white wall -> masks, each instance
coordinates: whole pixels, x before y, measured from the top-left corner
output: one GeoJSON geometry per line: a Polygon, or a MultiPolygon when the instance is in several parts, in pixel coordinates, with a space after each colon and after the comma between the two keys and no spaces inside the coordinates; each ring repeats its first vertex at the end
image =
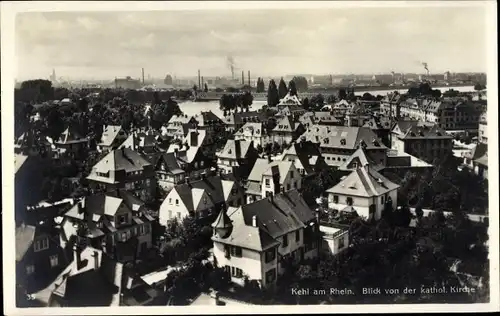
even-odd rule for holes
{"type": "Polygon", "coordinates": [[[328,252],[334,255],[336,255],[348,248],[349,244],[349,235],[348,231],[345,231],[345,232],[339,235],[334,237],[331,235],[326,234],[323,236],[322,245],[322,251],[328,252]],[[344,247],[339,249],[339,245],[342,238],[344,241],[344,247]]]}
{"type": "Polygon", "coordinates": [[[188,216],[189,212],[187,208],[178,194],[174,187],[169,193],[161,205],[159,211],[159,223],[165,226],[167,225],[168,220],[178,217],[179,213],[181,219],[188,216]],[[178,205],[175,204],[176,200],[178,200],[178,205]]]}
{"type": "MultiPolygon", "coordinates": [[[[283,184],[280,184],[280,193],[283,187],[285,192],[289,190],[298,189],[302,188],[302,178],[299,172],[296,167],[292,163],[292,166],[287,174],[284,179],[283,184]],[[295,188],[294,183],[297,183],[295,188]],[[293,172],[293,178],[291,177],[293,172]],[[291,187],[288,189],[288,185],[291,187]]],[[[266,192],[274,192],[274,182],[272,176],[263,176],[261,184],[261,197],[264,198],[266,197],[266,192]],[[269,179],[270,186],[266,186],[265,179],[269,179]]]]}
{"type": "MultiPolygon", "coordinates": [[[[371,204],[375,204],[376,207],[375,212],[375,219],[377,220],[381,218],[381,215],[384,208],[385,207],[386,195],[380,196],[367,197],[363,197],[341,194],[329,193],[328,198],[328,204],[329,208],[336,209],[340,211],[348,206],[346,200],[349,196],[353,202],[352,207],[354,207],[358,213],[358,215],[369,218],[369,208],[371,204]],[[338,203],[334,203],[334,195],[338,195],[338,203]]],[[[387,193],[387,198],[391,196],[393,209],[397,209],[397,190],[393,190],[387,193]]]]}
{"type": "Polygon", "coordinates": [[[261,281],[263,277],[262,272],[262,267],[265,262],[260,259],[262,258],[259,252],[243,248],[242,249],[242,257],[231,256],[228,260],[225,256],[224,244],[219,242],[214,242],[213,254],[216,259],[218,267],[223,267],[227,265],[237,268],[241,269],[243,272],[243,276],[241,279],[239,278],[232,277],[232,281],[238,284],[242,284],[245,275],[247,275],[250,280],[254,280],[261,281]]]}

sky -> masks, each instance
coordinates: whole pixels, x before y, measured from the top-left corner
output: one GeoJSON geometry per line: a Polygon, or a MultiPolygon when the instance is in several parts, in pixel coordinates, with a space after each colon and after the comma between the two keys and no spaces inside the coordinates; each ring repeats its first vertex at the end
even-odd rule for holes
{"type": "Polygon", "coordinates": [[[139,78],[143,66],[147,75],[162,79],[167,73],[179,77],[196,76],[199,68],[204,76],[230,76],[227,56],[234,58],[237,77],[241,76],[241,71],[251,71],[253,76],[265,77],[292,74],[324,74],[412,72],[424,73],[422,62],[426,62],[431,73],[486,71],[486,13],[484,7],[414,7],[410,8],[338,8],[301,10],[177,11],[97,12],[31,12],[17,14],[15,32],[15,49],[17,60],[17,79],[48,78],[54,68],[58,77],[89,79],[109,79],[127,76],[139,78]]]}

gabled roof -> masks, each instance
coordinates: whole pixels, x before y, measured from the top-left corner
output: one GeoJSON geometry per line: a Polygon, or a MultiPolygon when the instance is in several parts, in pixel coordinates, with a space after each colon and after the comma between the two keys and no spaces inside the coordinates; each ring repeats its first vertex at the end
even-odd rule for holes
{"type": "Polygon", "coordinates": [[[184,172],[179,163],[176,157],[174,152],[169,152],[171,153],[164,153],[160,155],[156,163],[156,167],[155,168],[156,170],[160,170],[163,164],[165,171],[174,174],[184,173],[184,172]]]}
{"type": "Polygon", "coordinates": [[[218,216],[211,226],[214,228],[227,228],[232,227],[232,222],[228,215],[227,216],[226,210],[221,210],[218,216]]]}
{"type": "Polygon", "coordinates": [[[209,196],[213,204],[221,203],[226,201],[224,198],[224,190],[222,181],[219,176],[214,176],[195,181],[191,181],[187,183],[176,185],[173,190],[175,190],[181,199],[188,210],[189,211],[194,211],[196,198],[200,196],[205,193],[209,196]]]}
{"type": "Polygon", "coordinates": [[[356,196],[369,197],[378,196],[397,189],[400,187],[383,176],[368,165],[353,170],[349,175],[333,187],[327,190],[327,192],[334,193],[356,196]]]}
{"type": "Polygon", "coordinates": [[[105,173],[109,171],[125,170],[126,172],[141,171],[147,166],[150,166],[151,164],[137,152],[131,149],[123,147],[119,149],[113,150],[97,163],[93,168],[94,171],[97,172],[105,173]]]}
{"type": "Polygon", "coordinates": [[[104,130],[102,136],[101,141],[98,145],[105,146],[111,146],[121,131],[124,132],[121,126],[108,125],[104,130]]]}
{"type": "Polygon", "coordinates": [[[15,173],[17,173],[28,159],[29,159],[29,156],[20,154],[15,154],[15,159],[14,157],[15,165],[15,173]]]}
{"type": "Polygon", "coordinates": [[[224,123],[229,125],[234,124],[240,124],[248,122],[261,122],[265,120],[265,114],[264,112],[254,111],[250,111],[246,112],[241,112],[231,113],[224,118],[224,123]]]}
{"type": "Polygon", "coordinates": [[[35,226],[26,225],[22,225],[17,227],[15,231],[15,241],[16,257],[16,261],[22,260],[29,249],[33,244],[35,238],[36,228],[35,226]]]}
{"type": "Polygon", "coordinates": [[[78,143],[87,142],[88,140],[87,138],[83,136],[78,134],[74,128],[68,127],[59,137],[59,139],[55,142],[58,143],[63,144],[78,143]]]}
{"type": "Polygon", "coordinates": [[[273,130],[273,132],[295,132],[300,125],[300,123],[295,123],[292,116],[290,115],[283,117],[282,119],[278,121],[276,126],[273,130]]]}
{"type": "Polygon", "coordinates": [[[235,134],[235,136],[246,136],[261,137],[266,136],[266,129],[263,123],[258,123],[248,122],[238,130],[235,134]]]}
{"type": "Polygon", "coordinates": [[[393,127],[392,132],[398,135],[398,137],[402,139],[425,138],[435,138],[452,139],[452,136],[448,135],[445,131],[438,127],[436,124],[413,120],[401,120],[396,122],[395,126],[393,127]]]}
{"type": "Polygon", "coordinates": [[[249,181],[260,182],[262,181],[262,176],[265,175],[272,176],[275,169],[280,175],[280,183],[282,184],[293,165],[293,162],[287,161],[274,161],[270,162],[266,159],[259,158],[256,161],[248,178],[249,181]]]}
{"type": "Polygon", "coordinates": [[[195,116],[195,118],[198,122],[198,126],[203,126],[215,124],[222,124],[223,122],[220,118],[211,111],[202,111],[199,116],[195,116]]]}
{"type": "Polygon", "coordinates": [[[378,138],[377,136],[370,128],[362,127],[332,126],[314,125],[307,130],[302,136],[306,138],[305,139],[314,143],[319,143],[321,147],[343,148],[348,149],[355,149],[363,141],[366,145],[366,149],[385,149],[386,147],[378,138]]]}
{"type": "Polygon", "coordinates": [[[353,169],[349,167],[353,161],[359,161],[361,167],[363,167],[369,165],[373,168],[378,169],[379,169],[378,164],[370,157],[369,156],[362,147],[359,147],[343,164],[339,166],[340,171],[341,170],[349,170],[353,169]]]}
{"type": "Polygon", "coordinates": [[[82,202],[83,204],[82,213],[78,212],[81,207],[80,203],[77,203],[70,209],[65,213],[65,216],[81,220],[85,219],[84,218],[85,214],[90,215],[93,221],[95,222],[99,221],[100,217],[101,216],[105,215],[113,217],[119,210],[132,211],[124,202],[121,198],[108,195],[104,193],[100,193],[84,198],[82,202]]]}
{"type": "Polygon", "coordinates": [[[304,227],[307,223],[315,218],[313,211],[307,205],[296,189],[276,195],[272,198],[263,199],[250,204],[244,205],[237,209],[229,208],[228,215],[233,225],[232,233],[226,238],[222,239],[217,236],[213,236],[213,240],[258,251],[262,251],[281,244],[277,239],[287,233],[292,232],[304,227]],[[257,227],[252,226],[254,216],[256,217],[257,227]]]}
{"type": "Polygon", "coordinates": [[[185,124],[191,122],[193,119],[194,121],[194,116],[182,115],[175,115],[171,117],[171,118],[168,122],[169,125],[173,124],[171,123],[176,123],[185,124]]]}
{"type": "MultiPolygon", "coordinates": [[[[297,105],[298,106],[302,104],[301,102],[296,95],[291,96],[289,91],[286,96],[280,100],[278,106],[283,106],[287,105],[288,106],[293,105],[297,105]]],[[[291,111],[297,108],[290,108],[291,111]]]]}
{"type": "Polygon", "coordinates": [[[248,141],[242,140],[228,140],[225,145],[223,149],[219,154],[218,152],[218,157],[222,158],[235,159],[240,159],[245,158],[249,150],[253,144],[253,143],[248,141]]]}

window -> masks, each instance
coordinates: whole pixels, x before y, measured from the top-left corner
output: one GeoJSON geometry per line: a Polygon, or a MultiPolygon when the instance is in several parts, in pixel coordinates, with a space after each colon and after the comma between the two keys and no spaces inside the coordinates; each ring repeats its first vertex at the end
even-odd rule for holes
{"type": "Polygon", "coordinates": [[[333,202],[337,204],[339,202],[339,198],[338,195],[334,195],[333,198],[333,202]]]}
{"type": "Polygon", "coordinates": [[[181,213],[179,212],[177,212],[177,218],[180,219],[181,217],[181,213]]]}
{"type": "Polygon", "coordinates": [[[127,215],[122,215],[124,216],[120,216],[119,219],[119,223],[122,224],[126,224],[127,222],[127,215]]]}
{"type": "Polygon", "coordinates": [[[384,196],[381,196],[381,204],[384,204],[384,196]]]}
{"type": "Polygon", "coordinates": [[[352,168],[356,169],[357,167],[357,162],[353,162],[352,167],[352,168]]]}
{"type": "Polygon", "coordinates": [[[34,247],[34,251],[36,252],[44,250],[49,248],[49,242],[48,238],[43,238],[45,239],[40,239],[35,242],[34,247]]]}
{"type": "Polygon", "coordinates": [[[297,182],[294,182],[293,185],[294,188],[297,188],[297,182]]]}
{"type": "Polygon", "coordinates": [[[274,260],[275,260],[276,256],[276,251],[274,248],[265,252],[265,262],[268,263],[274,260]]]}
{"type": "Polygon", "coordinates": [[[35,266],[33,265],[29,265],[27,266],[26,267],[26,271],[27,275],[30,275],[34,273],[35,271],[35,266]]]}
{"type": "Polygon", "coordinates": [[[232,267],[231,268],[231,274],[233,277],[240,278],[243,276],[243,272],[240,268],[232,267]]]}
{"type": "Polygon", "coordinates": [[[231,251],[231,255],[235,257],[242,257],[242,248],[240,247],[232,246],[230,250],[231,251]]]}
{"type": "Polygon", "coordinates": [[[50,263],[51,267],[55,267],[58,266],[58,256],[56,255],[52,255],[54,256],[50,256],[50,263]]]}
{"type": "Polygon", "coordinates": [[[340,250],[345,247],[345,243],[344,236],[341,236],[343,237],[339,239],[338,248],[340,250]]]}
{"type": "Polygon", "coordinates": [[[266,273],[266,283],[270,283],[274,282],[274,281],[276,278],[276,269],[274,269],[276,268],[272,269],[267,272],[266,273]]]}
{"type": "Polygon", "coordinates": [[[300,240],[300,230],[297,230],[295,233],[295,238],[296,242],[299,242],[300,240]]]}
{"type": "Polygon", "coordinates": [[[175,205],[178,206],[179,205],[179,201],[177,198],[175,201],[175,205]]]}
{"type": "Polygon", "coordinates": [[[169,198],[169,204],[172,204],[172,198],[169,198]]]}
{"type": "Polygon", "coordinates": [[[346,200],[347,205],[352,206],[353,204],[353,199],[351,197],[347,197],[346,200]]]}
{"type": "Polygon", "coordinates": [[[121,241],[126,241],[127,239],[127,232],[122,232],[121,234],[120,232],[120,237],[121,241]]]}
{"type": "Polygon", "coordinates": [[[290,190],[291,187],[290,184],[287,184],[287,191],[290,190]]]}
{"type": "Polygon", "coordinates": [[[265,186],[268,187],[270,186],[270,179],[265,179],[265,186]]]}
{"type": "Polygon", "coordinates": [[[288,246],[288,236],[285,234],[283,237],[282,247],[284,248],[288,246]]]}
{"type": "Polygon", "coordinates": [[[294,173],[292,170],[290,173],[290,178],[293,178],[294,177],[294,173]]]}

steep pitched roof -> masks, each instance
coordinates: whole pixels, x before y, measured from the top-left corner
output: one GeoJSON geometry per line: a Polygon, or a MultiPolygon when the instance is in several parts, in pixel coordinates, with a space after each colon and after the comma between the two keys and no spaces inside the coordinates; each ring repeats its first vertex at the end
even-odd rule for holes
{"type": "Polygon", "coordinates": [[[363,141],[366,145],[366,149],[383,149],[387,147],[379,140],[377,136],[370,128],[362,127],[331,126],[330,126],[315,125],[307,129],[307,131],[302,135],[305,139],[314,143],[318,143],[323,147],[354,149],[363,141]]]}
{"type": "Polygon", "coordinates": [[[295,132],[300,125],[300,123],[295,123],[292,116],[290,115],[283,117],[282,119],[278,121],[276,126],[273,130],[273,132],[295,132]]]}
{"type": "Polygon", "coordinates": [[[253,145],[252,142],[241,140],[228,140],[225,145],[223,149],[219,154],[218,152],[218,157],[232,159],[240,159],[245,158],[249,150],[253,145]]]}
{"type": "Polygon", "coordinates": [[[234,124],[240,124],[248,122],[261,122],[265,120],[265,114],[264,112],[254,111],[250,111],[246,112],[241,112],[231,113],[224,118],[224,122],[229,125],[234,124]]]}
{"type": "Polygon", "coordinates": [[[87,142],[88,140],[87,138],[83,136],[78,134],[74,128],[68,127],[59,137],[59,138],[56,142],[56,143],[65,144],[78,143],[87,142]]]}
{"type": "Polygon", "coordinates": [[[213,240],[259,251],[263,251],[280,243],[276,238],[288,233],[304,227],[307,222],[314,219],[313,211],[309,208],[297,190],[293,190],[274,196],[276,197],[263,199],[250,204],[244,205],[237,209],[231,208],[228,212],[229,217],[233,225],[232,233],[226,238],[222,239],[217,236],[213,236],[213,240]],[[257,227],[252,226],[254,215],[257,220],[257,227]]]}
{"type": "Polygon", "coordinates": [[[224,190],[221,178],[217,176],[208,177],[207,178],[182,184],[176,185],[173,190],[175,190],[183,202],[186,207],[189,211],[194,211],[196,203],[196,198],[201,196],[204,192],[208,195],[214,204],[225,202],[224,195],[224,190]]]}
{"type": "MultiPolygon", "coordinates": [[[[301,102],[296,95],[291,96],[289,91],[286,96],[280,100],[278,106],[291,105],[299,105],[303,104],[301,102]]],[[[292,109],[291,107],[290,109],[292,109]]]]}
{"type": "Polygon", "coordinates": [[[342,163],[339,167],[340,170],[352,170],[349,167],[353,161],[359,161],[361,167],[367,166],[365,165],[370,165],[372,168],[379,169],[377,165],[378,165],[365,151],[362,147],[359,147],[346,161],[342,163]]]}
{"type": "Polygon", "coordinates": [[[257,159],[248,178],[249,181],[260,182],[262,181],[262,175],[273,175],[273,166],[279,172],[280,176],[280,183],[282,184],[286,176],[292,167],[294,162],[286,161],[274,161],[270,162],[266,159],[257,159]]]}
{"type": "Polygon", "coordinates": [[[15,241],[16,257],[16,261],[22,260],[25,255],[33,244],[35,236],[36,230],[35,226],[26,225],[22,225],[17,227],[15,231],[15,241]]]}
{"type": "Polygon", "coordinates": [[[195,118],[198,122],[198,126],[203,126],[215,124],[221,124],[223,123],[221,119],[211,111],[202,111],[199,116],[195,116],[195,118]]]}
{"type": "Polygon", "coordinates": [[[182,173],[184,172],[179,163],[175,155],[175,153],[171,152],[169,153],[164,153],[160,155],[156,163],[156,168],[154,169],[158,170],[164,167],[165,171],[173,174],[177,174],[182,173]]]}
{"type": "Polygon", "coordinates": [[[102,136],[101,141],[98,145],[105,146],[111,146],[119,134],[120,132],[124,132],[121,126],[108,125],[104,130],[102,136]]]}
{"type": "Polygon", "coordinates": [[[266,131],[265,127],[263,123],[258,123],[248,122],[238,130],[235,134],[235,136],[250,136],[261,137],[266,135],[266,131]]]}
{"type": "Polygon", "coordinates": [[[327,192],[349,195],[368,197],[378,196],[397,189],[400,185],[395,184],[367,165],[363,167],[355,169],[345,178],[333,187],[327,190],[327,192]]]}
{"type": "Polygon", "coordinates": [[[399,138],[403,139],[418,138],[435,138],[452,139],[452,136],[449,135],[435,124],[413,120],[401,120],[396,123],[392,130],[393,133],[397,134],[399,138]]]}
{"type": "Polygon", "coordinates": [[[128,148],[123,147],[117,150],[113,150],[97,163],[93,168],[96,172],[100,172],[105,173],[109,171],[125,170],[127,172],[137,171],[141,171],[147,166],[151,165],[148,161],[135,151],[128,148]]]}

